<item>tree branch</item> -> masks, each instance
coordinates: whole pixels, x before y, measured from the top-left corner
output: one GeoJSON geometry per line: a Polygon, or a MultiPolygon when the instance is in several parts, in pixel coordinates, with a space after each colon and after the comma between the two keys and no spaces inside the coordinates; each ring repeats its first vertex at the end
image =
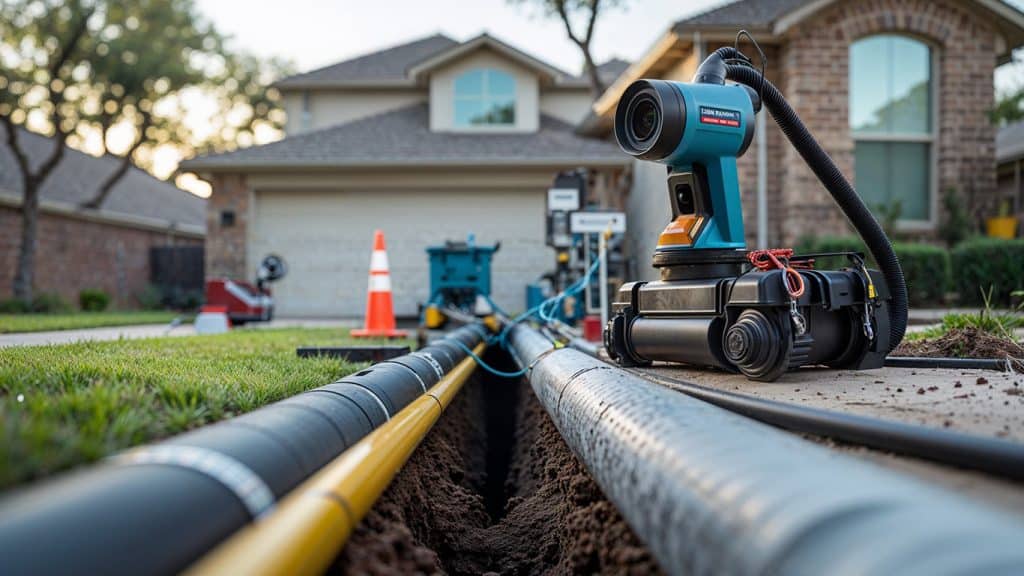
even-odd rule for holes
{"type": "Polygon", "coordinates": [[[571,22],[566,5],[566,0],[555,0],[553,3],[557,12],[565,27],[567,34],[571,41],[581,48],[585,47],[584,43],[576,37],[574,30],[572,29],[571,22]]]}
{"type": "Polygon", "coordinates": [[[78,45],[88,28],[88,21],[93,15],[95,8],[89,8],[82,16],[73,30],[71,35],[65,43],[62,43],[58,56],[51,64],[49,69],[50,79],[58,78],[60,70],[69,59],[78,45]]]}
{"type": "Polygon", "coordinates": [[[96,196],[90,200],[83,203],[80,207],[91,209],[99,209],[109,196],[114,186],[127,174],[129,169],[133,166],[132,158],[133,154],[137,151],[146,140],[145,133],[146,129],[152,125],[152,117],[150,113],[142,112],[143,120],[138,129],[138,135],[132,145],[125,153],[116,169],[105,179],[98,189],[96,196]]]}
{"type": "Polygon", "coordinates": [[[27,156],[20,144],[18,131],[19,127],[15,125],[9,116],[0,116],[0,121],[4,125],[8,147],[11,149],[14,155],[24,184],[30,176],[30,164],[27,156]]]}
{"type": "Polygon", "coordinates": [[[592,0],[590,6],[591,10],[590,17],[587,27],[587,30],[585,38],[585,45],[589,48],[593,35],[599,11],[600,0],[592,0]]]}

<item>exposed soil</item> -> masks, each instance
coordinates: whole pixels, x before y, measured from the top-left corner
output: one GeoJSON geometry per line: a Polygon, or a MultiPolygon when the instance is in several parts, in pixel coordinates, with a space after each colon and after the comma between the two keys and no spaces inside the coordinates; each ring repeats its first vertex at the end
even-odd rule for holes
{"type": "Polygon", "coordinates": [[[998,336],[974,328],[953,329],[941,337],[915,341],[903,341],[893,354],[899,356],[936,357],[1003,359],[1010,358],[1019,360],[1024,359],[1024,347],[1010,339],[998,336]]]}
{"type": "MultiPolygon", "coordinates": [[[[334,567],[336,573],[387,575],[422,573],[477,574],[651,574],[660,572],[654,560],[562,440],[548,416],[525,383],[486,377],[467,386],[353,535],[334,567]]],[[[502,358],[488,358],[500,366],[502,358]]]]}

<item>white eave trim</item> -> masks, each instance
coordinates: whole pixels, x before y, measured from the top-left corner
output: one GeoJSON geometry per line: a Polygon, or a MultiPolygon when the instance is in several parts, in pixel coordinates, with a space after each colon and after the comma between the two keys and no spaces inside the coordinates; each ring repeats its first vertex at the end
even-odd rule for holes
{"type": "Polygon", "coordinates": [[[803,5],[796,9],[784,15],[777,20],[773,28],[773,34],[777,36],[781,35],[813,14],[823,8],[833,3],[836,0],[816,0],[803,5]]]}
{"type": "MultiPolygon", "coordinates": [[[[162,219],[103,210],[82,209],[72,204],[40,199],[40,210],[44,213],[82,220],[144,230],[202,239],[206,236],[205,227],[197,225],[181,223],[162,219]]],[[[0,206],[19,208],[22,206],[22,196],[5,190],[0,190],[0,206]]]]}
{"type": "Polygon", "coordinates": [[[443,168],[538,167],[588,166],[597,167],[613,167],[626,166],[632,163],[632,159],[623,153],[622,158],[574,156],[576,157],[552,157],[540,159],[511,159],[507,158],[465,159],[376,159],[305,162],[289,162],[215,163],[198,163],[182,167],[180,171],[198,173],[231,172],[264,172],[278,170],[340,170],[364,168],[414,167],[434,168],[439,167],[443,168]]]}

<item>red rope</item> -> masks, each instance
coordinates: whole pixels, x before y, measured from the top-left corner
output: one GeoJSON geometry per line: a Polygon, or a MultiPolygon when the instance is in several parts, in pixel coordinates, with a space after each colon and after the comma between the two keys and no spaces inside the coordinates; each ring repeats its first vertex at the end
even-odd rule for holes
{"type": "Polygon", "coordinates": [[[793,249],[777,249],[755,250],[748,253],[747,257],[753,266],[759,270],[766,271],[777,269],[783,270],[785,277],[785,283],[789,294],[793,299],[801,297],[805,290],[804,281],[797,269],[811,269],[813,265],[812,261],[791,263],[790,259],[793,255],[793,249]]]}

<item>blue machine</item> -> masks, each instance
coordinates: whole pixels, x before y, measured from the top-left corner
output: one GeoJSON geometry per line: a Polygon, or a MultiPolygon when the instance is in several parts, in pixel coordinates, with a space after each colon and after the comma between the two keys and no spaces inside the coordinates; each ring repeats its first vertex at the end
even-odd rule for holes
{"type": "Polygon", "coordinates": [[[906,325],[905,281],[890,242],[859,196],[800,121],[781,93],[765,78],[761,72],[736,47],[722,47],[707,57],[698,69],[692,83],[639,79],[626,89],[615,113],[615,136],[621,148],[630,156],[667,165],[671,218],[659,237],[652,264],[659,269],[661,280],[630,282],[621,286],[604,334],[607,353],[623,366],[643,366],[655,361],[679,362],[740,372],[754,380],[772,381],[803,365],[823,364],[852,370],[882,367],[886,354],[899,343],[906,325]],[[868,270],[859,254],[849,254],[850,267],[840,271],[815,270],[812,256],[797,257],[789,248],[746,253],[737,160],[753,141],[755,113],[767,106],[785,134],[861,235],[882,272],[868,270]]]}
{"type": "Polygon", "coordinates": [[[439,318],[435,311],[453,306],[472,314],[475,310],[477,301],[480,296],[493,308],[491,297],[491,263],[494,255],[500,248],[500,242],[490,246],[478,246],[474,238],[471,233],[465,242],[448,241],[439,246],[427,247],[430,267],[430,296],[427,303],[426,323],[429,327],[444,321],[439,318]]]}

